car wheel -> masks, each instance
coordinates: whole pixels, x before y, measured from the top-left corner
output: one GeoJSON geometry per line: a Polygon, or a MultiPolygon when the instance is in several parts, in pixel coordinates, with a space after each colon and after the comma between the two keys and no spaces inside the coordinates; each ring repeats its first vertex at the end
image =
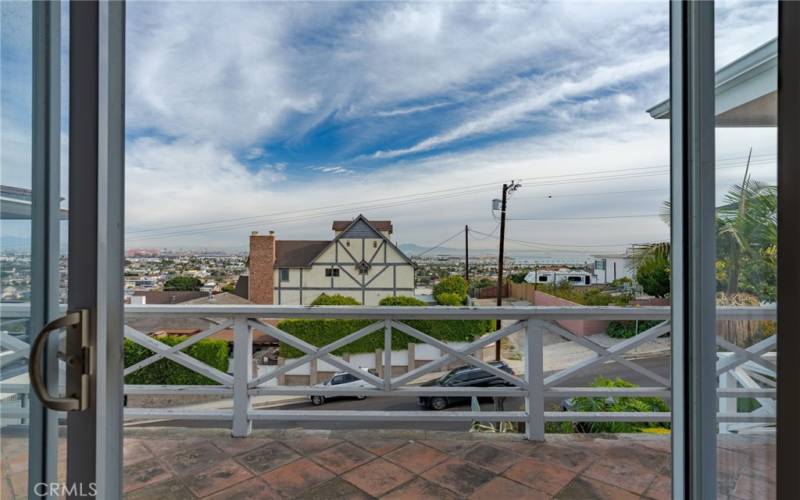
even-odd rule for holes
{"type": "Polygon", "coordinates": [[[312,396],[311,399],[312,404],[316,406],[319,406],[325,403],[325,396],[312,396]]]}
{"type": "Polygon", "coordinates": [[[436,397],[431,399],[430,403],[430,407],[434,410],[439,411],[445,409],[447,406],[447,402],[445,398],[440,397],[436,397]]]}
{"type": "Polygon", "coordinates": [[[357,395],[357,400],[362,400],[366,399],[366,396],[362,395],[358,396],[357,395]]]}

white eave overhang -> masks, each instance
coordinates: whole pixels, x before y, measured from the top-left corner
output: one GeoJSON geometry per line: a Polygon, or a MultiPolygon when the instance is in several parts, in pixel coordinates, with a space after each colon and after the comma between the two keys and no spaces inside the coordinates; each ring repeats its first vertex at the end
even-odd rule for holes
{"type": "MultiPolygon", "coordinates": [[[[717,71],[715,75],[715,103],[716,123],[717,127],[777,127],[777,37],[741,57],[717,71]]],[[[670,101],[666,100],[646,110],[652,117],[658,119],[668,119],[670,115],[670,101]]]]}

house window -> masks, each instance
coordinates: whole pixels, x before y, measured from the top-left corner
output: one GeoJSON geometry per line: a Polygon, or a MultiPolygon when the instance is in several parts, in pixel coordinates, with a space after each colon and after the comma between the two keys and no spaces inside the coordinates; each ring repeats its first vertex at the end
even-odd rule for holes
{"type": "Polygon", "coordinates": [[[346,241],[345,243],[348,248],[350,245],[350,241],[346,241]]]}
{"type": "Polygon", "coordinates": [[[374,240],[372,243],[373,248],[377,248],[378,244],[377,240],[374,240]]]}
{"type": "Polygon", "coordinates": [[[327,268],[329,269],[325,269],[325,276],[328,277],[338,277],[341,270],[332,268],[327,268]]]}
{"type": "Polygon", "coordinates": [[[596,260],[594,266],[596,271],[597,270],[605,270],[606,268],[606,261],[607,260],[604,259],[600,260],[596,260]]]}
{"type": "Polygon", "coordinates": [[[279,269],[280,273],[280,281],[283,282],[288,282],[289,280],[289,269],[279,269]]]}
{"type": "Polygon", "coordinates": [[[541,275],[538,277],[538,281],[541,282],[547,282],[548,280],[548,276],[546,275],[541,275]]]}
{"type": "Polygon", "coordinates": [[[580,276],[569,276],[568,279],[568,281],[573,282],[581,282],[582,280],[580,276]]]}

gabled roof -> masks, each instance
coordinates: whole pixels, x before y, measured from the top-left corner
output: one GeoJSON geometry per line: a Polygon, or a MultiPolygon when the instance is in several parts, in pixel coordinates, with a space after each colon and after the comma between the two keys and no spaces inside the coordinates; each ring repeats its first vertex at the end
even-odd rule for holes
{"type": "MultiPolygon", "coordinates": [[[[374,230],[389,232],[391,234],[393,231],[393,226],[391,221],[387,220],[376,220],[374,221],[368,221],[374,230]]],[[[351,226],[355,222],[355,218],[354,220],[346,221],[338,220],[340,221],[334,221],[331,228],[335,231],[343,231],[351,226]]],[[[363,218],[363,215],[358,216],[363,218]]]]}
{"type": "MultiPolygon", "coordinates": [[[[374,224],[361,214],[353,220],[337,235],[331,243],[333,245],[345,236],[348,230],[360,223],[366,224],[370,228],[389,246],[395,250],[406,262],[416,268],[416,264],[407,257],[404,252],[395,245],[378,229],[373,225],[374,224]]],[[[382,222],[388,222],[387,220],[382,222]]]]}
{"type": "Polygon", "coordinates": [[[274,268],[289,268],[310,267],[313,262],[332,242],[328,240],[276,240],[276,258],[274,268]]]}

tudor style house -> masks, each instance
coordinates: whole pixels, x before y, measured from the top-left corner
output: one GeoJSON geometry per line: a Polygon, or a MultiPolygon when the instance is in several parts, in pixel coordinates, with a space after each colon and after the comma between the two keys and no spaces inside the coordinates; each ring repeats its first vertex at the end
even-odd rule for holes
{"type": "Polygon", "coordinates": [[[351,221],[333,221],[334,236],[333,240],[279,240],[272,231],[267,235],[251,234],[250,239],[249,274],[246,288],[249,301],[256,304],[296,305],[309,304],[322,293],[342,295],[352,297],[365,305],[377,305],[382,298],[389,296],[413,296],[415,283],[415,265],[390,239],[393,229],[391,221],[369,221],[362,215],[351,221]]]}

